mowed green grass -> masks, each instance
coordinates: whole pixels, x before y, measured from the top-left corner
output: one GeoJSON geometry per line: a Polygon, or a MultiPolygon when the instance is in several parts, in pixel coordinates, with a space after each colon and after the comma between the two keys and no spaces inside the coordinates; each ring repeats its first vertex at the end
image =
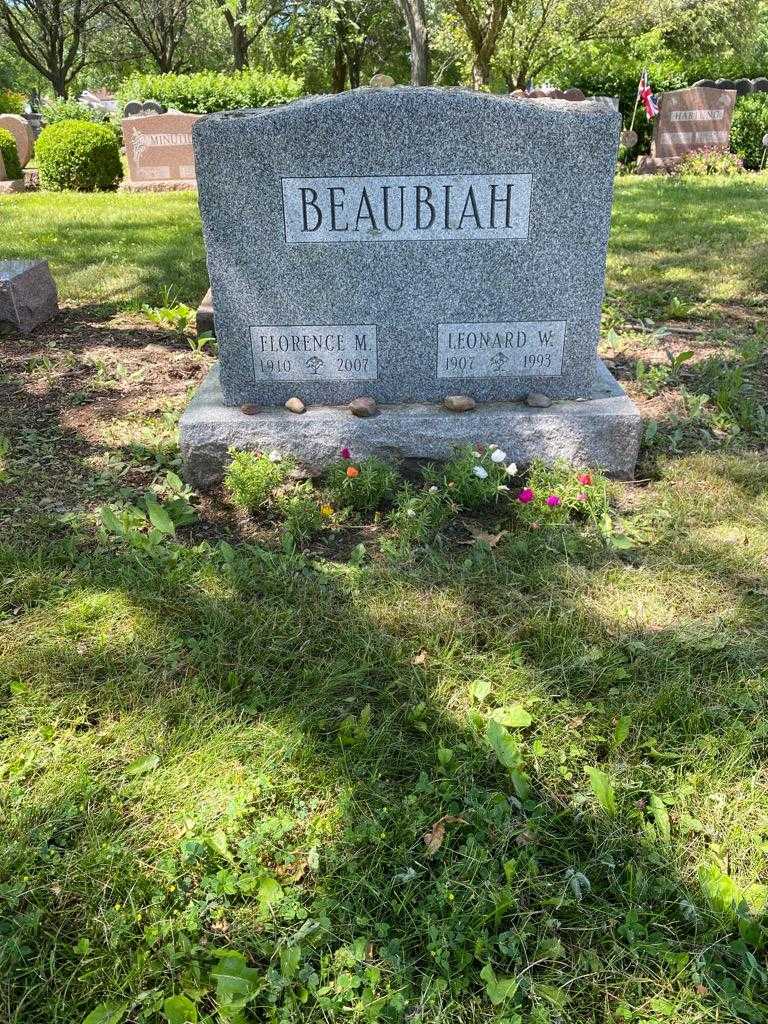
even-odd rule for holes
{"type": "MultiPolygon", "coordinates": [[[[766,885],[768,878],[768,579],[768,461],[745,449],[662,458],[646,486],[615,485],[612,500],[631,546],[610,544],[594,526],[512,532],[495,545],[441,541],[402,560],[380,551],[375,530],[349,530],[368,550],[352,558],[301,554],[236,542],[168,540],[150,554],[43,517],[0,542],[0,1019],[15,1024],[78,1024],[99,1005],[97,1020],[143,1024],[195,1019],[165,1000],[182,992],[206,1022],[402,1021],[435,1024],[764,1021],[768,1012],[766,885]],[[507,721],[514,749],[492,750],[486,732],[492,719],[507,721]],[[515,761],[530,779],[530,793],[517,791],[504,759],[515,761]],[[228,1000],[249,999],[240,1018],[228,1000]]],[[[740,182],[618,181],[607,309],[650,316],[675,297],[714,311],[718,302],[766,303],[761,205],[766,178],[740,182]]],[[[79,253],[110,268],[113,284],[104,292],[67,251],[55,267],[64,297],[82,303],[140,304],[175,281],[180,299],[193,300],[204,284],[194,199],[177,196],[21,197],[0,206],[15,219],[13,255],[45,255],[35,238],[94,208],[101,216],[79,253]],[[187,278],[167,257],[176,247],[196,270],[187,278]],[[134,230],[145,246],[109,250],[134,230]]],[[[47,458],[36,467],[26,438],[24,473],[51,473],[47,458]]],[[[500,512],[487,529],[510,527],[500,512]]],[[[115,439],[104,450],[128,458],[115,439]]],[[[13,437],[6,464],[15,473],[13,437]]]]}

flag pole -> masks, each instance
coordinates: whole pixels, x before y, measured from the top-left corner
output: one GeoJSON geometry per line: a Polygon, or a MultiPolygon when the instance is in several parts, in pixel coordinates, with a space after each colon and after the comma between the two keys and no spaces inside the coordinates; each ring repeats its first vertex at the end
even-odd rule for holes
{"type": "MultiPolygon", "coordinates": [[[[638,86],[634,108],[629,131],[633,130],[634,122],[639,102],[640,94],[640,87],[638,86]]],[[[641,82],[645,73],[645,68],[641,74],[641,82]]]]}

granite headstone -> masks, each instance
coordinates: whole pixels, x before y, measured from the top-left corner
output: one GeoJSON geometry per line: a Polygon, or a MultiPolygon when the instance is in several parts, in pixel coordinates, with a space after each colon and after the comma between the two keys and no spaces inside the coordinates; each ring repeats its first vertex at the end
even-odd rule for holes
{"type": "Polygon", "coordinates": [[[12,134],[15,140],[20,164],[23,169],[31,158],[34,148],[34,134],[28,120],[20,115],[8,114],[0,114],[0,128],[7,130],[12,134]]]}
{"type": "Polygon", "coordinates": [[[180,440],[187,478],[202,489],[221,479],[231,447],[289,452],[307,466],[320,470],[336,459],[341,446],[401,462],[448,458],[456,444],[495,442],[520,463],[561,456],[624,476],[633,473],[642,427],[638,411],[596,356],[620,115],[611,108],[588,102],[504,97],[461,90],[384,87],[298,101],[281,108],[210,115],[195,125],[193,135],[211,291],[200,310],[207,327],[213,314],[221,358],[180,419],[180,440]],[[541,399],[536,408],[522,400],[534,393],[541,399]],[[363,399],[368,416],[353,415],[363,399]]]}
{"type": "Polygon", "coordinates": [[[664,93],[660,97],[658,120],[655,122],[651,149],[652,156],[658,158],[672,158],[712,148],[728,149],[730,130],[737,91],[718,88],[693,87],[664,93]]]}
{"type": "Polygon", "coordinates": [[[385,403],[441,400],[447,394],[465,391],[479,401],[517,399],[534,390],[559,398],[587,397],[593,387],[620,116],[605,106],[587,102],[527,101],[462,90],[392,88],[364,90],[304,100],[277,109],[208,115],[194,126],[200,200],[221,361],[221,382],[226,404],[280,405],[296,393],[310,403],[341,404],[363,393],[385,403]]]}
{"type": "Polygon", "coordinates": [[[0,265],[0,322],[10,323],[24,333],[51,319],[58,311],[57,291],[47,261],[1,260],[0,265]]]}
{"type": "Polygon", "coordinates": [[[158,114],[123,118],[122,128],[129,173],[127,187],[136,189],[195,188],[195,165],[192,144],[192,128],[199,119],[199,115],[185,114],[158,114]]]}

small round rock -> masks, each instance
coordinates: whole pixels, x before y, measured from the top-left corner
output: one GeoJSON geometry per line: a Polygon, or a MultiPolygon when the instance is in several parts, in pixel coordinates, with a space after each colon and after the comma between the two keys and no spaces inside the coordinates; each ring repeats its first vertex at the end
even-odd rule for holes
{"type": "Polygon", "coordinates": [[[249,416],[256,415],[259,411],[259,406],[252,404],[245,404],[240,407],[240,411],[244,414],[249,416]]]}
{"type": "Polygon", "coordinates": [[[353,399],[348,406],[350,412],[355,416],[362,418],[367,418],[376,414],[377,410],[377,402],[371,397],[364,396],[353,399]]]}
{"type": "Polygon", "coordinates": [[[375,74],[370,81],[370,88],[390,88],[396,85],[394,78],[388,75],[382,74],[375,74]]]}
{"type": "Polygon", "coordinates": [[[537,392],[530,392],[526,398],[526,404],[531,407],[540,408],[546,408],[552,405],[552,400],[545,394],[537,392]]]}
{"type": "Polygon", "coordinates": [[[300,414],[306,412],[306,407],[303,401],[299,398],[294,396],[288,399],[285,403],[285,408],[291,412],[296,414],[300,414]]]}
{"type": "Polygon", "coordinates": [[[470,411],[476,408],[476,403],[474,399],[466,395],[449,395],[444,398],[443,403],[444,408],[453,412],[465,412],[470,411]]]}

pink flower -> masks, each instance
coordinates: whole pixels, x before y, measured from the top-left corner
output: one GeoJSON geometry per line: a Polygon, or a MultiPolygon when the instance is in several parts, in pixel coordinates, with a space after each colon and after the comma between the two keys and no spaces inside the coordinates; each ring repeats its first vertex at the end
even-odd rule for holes
{"type": "Polygon", "coordinates": [[[556,507],[561,504],[561,500],[559,496],[551,494],[546,498],[546,504],[550,507],[556,507]]]}
{"type": "Polygon", "coordinates": [[[520,491],[518,495],[518,499],[521,503],[526,504],[532,501],[534,497],[534,491],[530,488],[525,488],[520,491]]]}
{"type": "Polygon", "coordinates": [[[592,477],[588,472],[583,474],[579,474],[577,478],[579,483],[585,486],[588,486],[592,484],[592,477]]]}
{"type": "Polygon", "coordinates": [[[347,460],[351,459],[351,450],[347,447],[343,447],[341,450],[341,458],[347,460]]]}
{"type": "Polygon", "coordinates": [[[577,500],[581,501],[583,502],[588,500],[588,497],[586,493],[582,492],[577,495],[577,500]]]}

